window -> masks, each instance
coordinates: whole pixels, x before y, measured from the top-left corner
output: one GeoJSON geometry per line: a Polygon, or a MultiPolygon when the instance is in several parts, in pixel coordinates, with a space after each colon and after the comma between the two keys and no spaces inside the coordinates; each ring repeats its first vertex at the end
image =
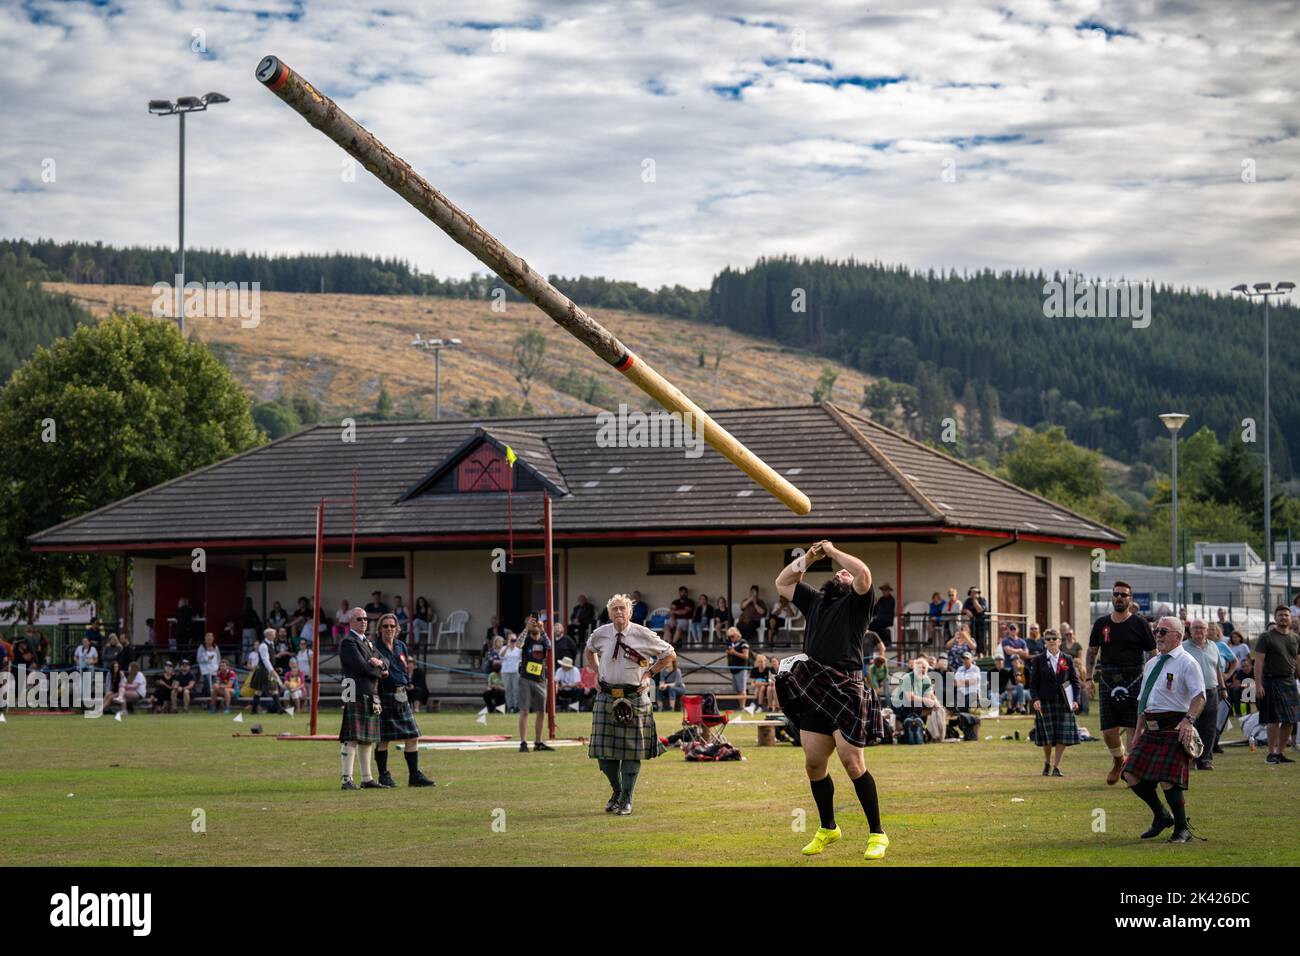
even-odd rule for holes
{"type": "Polygon", "coordinates": [[[1235,568],[1240,567],[1241,562],[1240,559],[1240,555],[1236,554],[1228,555],[1228,566],[1235,568]]]}
{"type": "Polygon", "coordinates": [[[504,453],[489,443],[482,443],[466,455],[458,464],[456,470],[456,490],[460,492],[502,492],[510,490],[512,478],[512,470],[507,463],[504,453]]]}
{"type": "MultiPolygon", "coordinates": [[[[829,572],[833,570],[832,560],[828,556],[824,556],[810,565],[805,569],[810,572],[815,571],[819,572],[824,571],[829,572]]],[[[783,565],[789,565],[794,559],[794,548],[789,549],[785,549],[783,553],[783,565]]]]}
{"type": "Polygon", "coordinates": [[[1221,553],[1214,556],[1215,566],[1216,567],[1222,568],[1227,566],[1227,555],[1221,553]]]}
{"type": "Polygon", "coordinates": [[[286,567],[287,563],[285,559],[248,559],[247,564],[246,580],[250,582],[261,582],[265,571],[265,581],[287,581],[286,567]]]}
{"type": "Polygon", "coordinates": [[[1214,559],[1213,555],[1209,554],[1204,554],[1202,561],[1203,567],[1212,568],[1214,559]]]}
{"type": "Polygon", "coordinates": [[[378,556],[363,558],[363,578],[398,579],[405,578],[404,560],[403,556],[378,556]]]}
{"type": "Polygon", "coordinates": [[[648,575],[674,575],[695,574],[695,553],[690,551],[662,551],[649,553],[649,562],[648,575]]]}

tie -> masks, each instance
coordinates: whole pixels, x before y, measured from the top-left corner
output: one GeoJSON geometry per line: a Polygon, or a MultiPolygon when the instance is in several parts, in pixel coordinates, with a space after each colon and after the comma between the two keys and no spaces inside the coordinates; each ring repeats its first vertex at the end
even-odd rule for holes
{"type": "Polygon", "coordinates": [[[1162,671],[1166,661],[1172,656],[1166,653],[1161,655],[1147,680],[1142,692],[1138,708],[1139,714],[1145,713],[1148,700],[1156,682],[1162,671]]]}

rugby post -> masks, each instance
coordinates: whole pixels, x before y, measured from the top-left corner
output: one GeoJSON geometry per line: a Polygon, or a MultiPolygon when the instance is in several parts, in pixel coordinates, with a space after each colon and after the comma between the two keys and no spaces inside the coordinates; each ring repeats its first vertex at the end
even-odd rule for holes
{"type": "Polygon", "coordinates": [[[725,430],[691,400],[539,274],[425,180],[416,171],[313,86],[275,56],[265,56],[256,69],[256,79],[372,173],[563,328],[656,401],[702,430],[703,437],[711,446],[798,515],[812,511],[808,497],[725,430]]]}

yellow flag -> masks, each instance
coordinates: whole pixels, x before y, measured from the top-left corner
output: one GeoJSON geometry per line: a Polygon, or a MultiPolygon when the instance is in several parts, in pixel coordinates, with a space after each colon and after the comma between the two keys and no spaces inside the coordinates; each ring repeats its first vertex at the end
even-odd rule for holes
{"type": "Polygon", "coordinates": [[[506,447],[506,456],[508,464],[512,469],[518,457],[508,444],[506,447]]]}

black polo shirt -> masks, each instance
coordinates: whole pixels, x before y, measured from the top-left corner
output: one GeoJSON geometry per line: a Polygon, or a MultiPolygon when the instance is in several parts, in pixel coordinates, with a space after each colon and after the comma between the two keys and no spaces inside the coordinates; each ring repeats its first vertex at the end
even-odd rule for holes
{"type": "Polygon", "coordinates": [[[1141,615],[1133,613],[1123,622],[1115,623],[1108,613],[1093,624],[1088,646],[1098,648],[1100,655],[1099,666],[1106,668],[1142,668],[1149,652],[1155,649],[1156,643],[1150,625],[1141,615]]]}

